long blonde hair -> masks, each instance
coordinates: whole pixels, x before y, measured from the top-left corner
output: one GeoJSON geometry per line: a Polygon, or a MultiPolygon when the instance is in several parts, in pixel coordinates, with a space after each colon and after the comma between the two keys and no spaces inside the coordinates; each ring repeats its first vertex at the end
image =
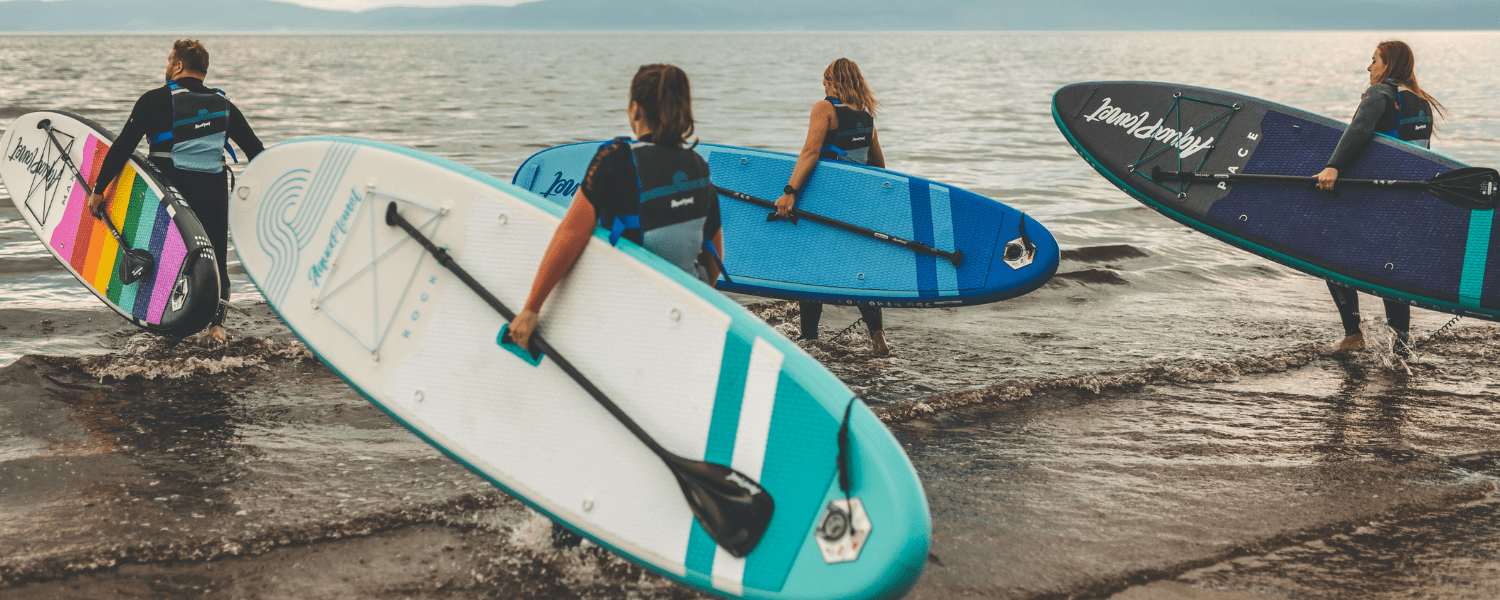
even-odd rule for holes
{"type": "Polygon", "coordinates": [[[825,70],[823,76],[824,82],[834,97],[853,108],[866,111],[874,117],[881,105],[869,88],[859,68],[851,59],[839,58],[831,63],[825,70]]]}
{"type": "Polygon", "coordinates": [[[1396,40],[1381,42],[1376,48],[1386,67],[1380,72],[1371,71],[1371,86],[1388,80],[1396,82],[1429,103],[1437,114],[1446,120],[1445,107],[1419,86],[1415,74],[1415,64],[1414,53],[1406,43],[1396,40]]]}

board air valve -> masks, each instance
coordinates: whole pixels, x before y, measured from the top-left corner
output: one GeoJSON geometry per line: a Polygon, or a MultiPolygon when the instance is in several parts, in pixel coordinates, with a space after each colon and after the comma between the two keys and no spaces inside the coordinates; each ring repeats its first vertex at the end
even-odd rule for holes
{"type": "Polygon", "coordinates": [[[858,559],[872,528],[872,523],[859,498],[839,499],[830,500],[819,520],[814,535],[826,564],[834,564],[852,562],[858,559]]]}

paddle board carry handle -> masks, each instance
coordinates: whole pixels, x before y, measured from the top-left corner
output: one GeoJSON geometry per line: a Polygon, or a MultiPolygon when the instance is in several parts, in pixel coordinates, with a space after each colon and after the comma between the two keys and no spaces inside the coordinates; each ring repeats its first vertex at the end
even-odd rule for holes
{"type": "MultiPolygon", "coordinates": [[[[1470,167],[1455,170],[1421,181],[1339,178],[1333,190],[1352,187],[1372,189],[1401,189],[1426,191],[1451,204],[1464,208],[1476,210],[1489,210],[1500,206],[1500,172],[1490,168],[1470,167]]],[[[1168,178],[1201,181],[1252,181],[1317,184],[1317,177],[1268,174],[1230,173],[1203,173],[1187,171],[1165,171],[1158,166],[1152,168],[1151,179],[1168,178]]]]}
{"type": "MultiPolygon", "coordinates": [[[[769,492],[755,480],[727,466],[684,458],[666,450],[620,408],[538,334],[534,332],[527,349],[511,346],[533,357],[539,363],[542,356],[548,357],[668,466],[677,480],[687,502],[698,522],[714,541],[735,557],[744,557],[754,549],[769,526],[774,510],[774,501],[769,492]]],[[[460,266],[446,249],[439,247],[401,216],[396,203],[390,202],[386,211],[385,222],[404,231],[506,320],[513,321],[516,315],[460,266]]],[[[508,338],[507,324],[496,339],[508,338]]]]}
{"type": "MultiPolygon", "coordinates": [[[[125,260],[119,265],[119,279],[125,285],[130,285],[154,270],[155,258],[143,249],[133,249],[123,237],[102,206],[100,210],[90,210],[92,215],[106,224],[109,232],[124,251],[125,260]]],[[[71,158],[70,154],[57,138],[51,125],[50,119],[43,119],[37,123],[37,128],[45,131],[49,139],[85,193],[85,202],[87,202],[87,194],[92,194],[92,188],[71,158]]]]}
{"type": "MultiPolygon", "coordinates": [[[[919,253],[944,258],[950,261],[955,268],[963,263],[963,254],[961,250],[950,252],[931,247],[913,240],[908,240],[835,219],[798,209],[792,209],[786,218],[795,226],[799,219],[805,219],[903,247],[919,253]]],[[[767,208],[775,208],[774,202],[715,185],[719,194],[767,208]]],[[[767,216],[767,223],[781,218],[774,212],[767,216]]]]}

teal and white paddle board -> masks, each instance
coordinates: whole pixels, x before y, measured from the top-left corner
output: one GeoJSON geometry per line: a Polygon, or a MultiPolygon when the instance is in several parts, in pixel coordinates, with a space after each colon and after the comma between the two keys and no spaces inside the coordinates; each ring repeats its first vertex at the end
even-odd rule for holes
{"type": "Polygon", "coordinates": [[[897,598],[916,582],[927,556],[931,523],[921,485],[902,448],[868,408],[826,369],[745,309],[628,240],[611,247],[602,228],[545,305],[538,332],[671,453],[730,466],[758,481],[774,498],[775,512],[759,545],[740,559],[715,544],[695,521],[679,485],[665,465],[547,357],[536,362],[497,343],[502,317],[401,231],[382,219],[390,203],[503,303],[520,308],[564,208],[531,193],[452,162],[408,149],[356,139],[310,138],[274,145],[248,166],[231,198],[230,225],[244,268],[278,314],[318,357],[379,408],[449,456],[531,506],[629,559],[697,590],[733,598],[897,598]],[[851,488],[847,502],[837,477],[838,434],[850,401],[851,488]]]}

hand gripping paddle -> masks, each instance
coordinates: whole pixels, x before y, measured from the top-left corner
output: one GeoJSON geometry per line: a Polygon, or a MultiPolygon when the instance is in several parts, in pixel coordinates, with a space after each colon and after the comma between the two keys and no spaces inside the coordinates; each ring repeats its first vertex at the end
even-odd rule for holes
{"type": "MultiPolygon", "coordinates": [[[[548,356],[565,372],[665,463],[675,476],[694,515],[711,538],[735,557],[744,557],[755,548],[768,527],[774,510],[774,503],[770,494],[753,479],[726,466],[684,458],[667,451],[536,333],[531,336],[529,353],[548,356]]],[[[386,212],[386,223],[402,229],[508,321],[514,321],[515,315],[457,264],[447,251],[438,247],[400,215],[396,204],[391,202],[386,212]]]]}
{"type": "MultiPolygon", "coordinates": [[[[910,249],[915,252],[948,259],[955,268],[963,264],[963,253],[961,249],[950,252],[931,247],[913,240],[908,240],[828,217],[793,208],[785,219],[795,225],[803,218],[819,223],[910,249]]],[[[722,187],[715,186],[719,194],[767,208],[776,209],[774,202],[722,187]]],[[[766,217],[767,222],[782,219],[775,211],[766,217]]]]}
{"type": "MultiPolygon", "coordinates": [[[[1495,209],[1500,203],[1500,172],[1489,168],[1464,168],[1451,171],[1423,181],[1416,181],[1339,178],[1335,185],[1335,193],[1339,188],[1356,187],[1381,189],[1410,189],[1426,191],[1451,204],[1464,208],[1479,210],[1495,209]]],[[[1162,177],[1177,179],[1212,181],[1262,181],[1317,184],[1317,177],[1238,173],[1200,173],[1185,171],[1166,171],[1154,166],[1151,175],[1152,180],[1162,177]]]]}
{"type": "MultiPolygon", "coordinates": [[[[105,222],[112,236],[124,250],[124,259],[119,266],[119,276],[121,284],[130,285],[152,271],[155,265],[154,257],[145,249],[132,249],[101,206],[99,211],[91,213],[97,218],[105,222]]],[[[49,119],[44,119],[38,123],[37,128],[45,130],[49,138],[86,194],[91,194],[92,188],[71,159],[69,152],[56,138],[49,119]]]]}

